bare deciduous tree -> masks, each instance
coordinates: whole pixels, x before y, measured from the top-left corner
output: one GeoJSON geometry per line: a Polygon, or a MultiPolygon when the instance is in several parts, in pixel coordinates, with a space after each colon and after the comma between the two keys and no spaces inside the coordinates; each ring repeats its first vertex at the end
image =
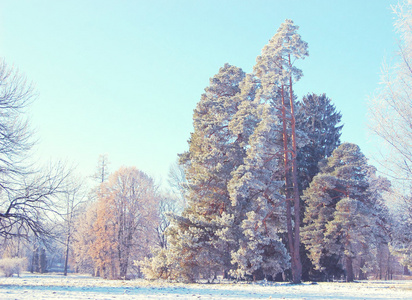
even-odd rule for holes
{"type": "Polygon", "coordinates": [[[177,214],[180,212],[181,208],[179,204],[180,200],[173,195],[168,194],[166,195],[160,196],[159,207],[159,213],[158,211],[159,219],[159,223],[156,228],[156,232],[158,239],[158,246],[162,249],[167,249],[168,247],[166,231],[169,226],[170,226],[171,222],[168,214],[177,214]]]}
{"type": "Polygon", "coordinates": [[[69,173],[63,164],[59,163],[42,169],[33,167],[33,165],[28,164],[26,159],[33,145],[32,133],[28,128],[28,123],[24,113],[25,109],[34,97],[33,86],[26,83],[26,79],[14,67],[10,67],[1,59],[0,64],[0,237],[6,238],[18,236],[27,238],[30,232],[38,235],[51,233],[45,224],[52,212],[56,212],[55,201],[55,196],[64,191],[65,179],[69,173]]]}
{"type": "Polygon", "coordinates": [[[11,237],[15,236],[28,237],[31,232],[37,236],[42,235],[51,235],[51,228],[47,224],[53,214],[60,212],[57,203],[57,196],[63,194],[67,191],[65,180],[70,172],[61,164],[55,164],[46,169],[28,174],[14,174],[5,185],[1,185],[0,200],[0,236],[5,237],[11,237]]]}
{"type": "Polygon", "coordinates": [[[77,216],[74,221],[73,246],[73,261],[76,272],[89,273],[95,276],[100,276],[99,271],[99,266],[95,262],[92,257],[94,251],[91,247],[96,239],[96,234],[93,227],[97,219],[97,203],[93,201],[92,202],[81,205],[81,209],[82,213],[77,216]]]}
{"type": "Polygon", "coordinates": [[[183,166],[178,163],[178,161],[177,161],[170,166],[168,174],[168,182],[173,194],[180,200],[180,209],[183,210],[187,205],[186,194],[189,188],[185,173],[183,166]]]}
{"type": "Polygon", "coordinates": [[[97,180],[100,183],[102,183],[107,180],[110,174],[108,166],[110,163],[108,159],[108,155],[106,154],[103,154],[99,155],[98,163],[95,174],[94,173],[93,178],[97,180]]]}
{"type": "Polygon", "coordinates": [[[24,114],[24,110],[27,106],[35,97],[33,86],[32,84],[28,84],[24,76],[20,74],[16,68],[8,66],[4,60],[0,60],[0,160],[1,174],[6,176],[1,176],[0,183],[8,182],[8,176],[15,174],[21,174],[25,169],[22,163],[28,151],[32,148],[33,144],[31,140],[32,136],[32,132],[28,128],[28,124],[27,119],[24,114]]]}
{"type": "Polygon", "coordinates": [[[388,174],[395,179],[406,181],[412,184],[412,1],[393,8],[398,18],[395,23],[395,27],[401,35],[401,40],[399,44],[398,63],[393,69],[385,64],[383,68],[382,77],[381,88],[375,96],[371,98],[369,111],[372,123],[370,126],[371,130],[383,141],[385,146],[381,162],[386,169],[388,174]]]}
{"type": "Polygon", "coordinates": [[[69,181],[68,189],[64,195],[62,200],[65,211],[61,216],[63,218],[64,234],[64,239],[65,256],[64,275],[67,275],[69,259],[69,255],[74,234],[76,217],[77,217],[83,204],[87,201],[87,194],[83,185],[84,181],[79,178],[72,177],[69,181]]]}

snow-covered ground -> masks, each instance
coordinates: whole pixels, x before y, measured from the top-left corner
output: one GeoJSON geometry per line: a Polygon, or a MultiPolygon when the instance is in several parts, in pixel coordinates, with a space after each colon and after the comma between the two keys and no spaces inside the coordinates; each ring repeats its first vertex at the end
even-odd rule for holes
{"type": "Polygon", "coordinates": [[[412,299],[412,281],[375,281],[350,283],[326,283],[293,285],[284,283],[262,284],[177,284],[162,282],[150,282],[141,280],[129,281],[110,281],[83,275],[70,275],[66,277],[59,275],[40,275],[24,274],[20,277],[0,278],[0,299],[4,300],[15,299],[23,300],[42,299],[161,299],[293,299],[412,299]]]}

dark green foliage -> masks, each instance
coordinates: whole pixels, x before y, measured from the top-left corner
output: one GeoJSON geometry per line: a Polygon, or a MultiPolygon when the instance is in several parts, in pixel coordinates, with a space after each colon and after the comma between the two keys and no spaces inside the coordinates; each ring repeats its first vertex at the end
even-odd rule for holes
{"type": "Polygon", "coordinates": [[[37,247],[33,252],[31,263],[30,271],[31,273],[40,271],[39,270],[39,251],[37,247]]]}
{"type": "Polygon", "coordinates": [[[47,271],[47,260],[46,251],[43,247],[40,251],[39,264],[39,272],[42,273],[46,273],[47,271]]]}
{"type": "Polygon", "coordinates": [[[33,253],[30,269],[31,272],[44,273],[48,272],[47,271],[47,258],[46,251],[45,249],[41,247],[41,248],[36,247],[33,253]]]}
{"type": "Polygon", "coordinates": [[[299,148],[298,153],[298,161],[300,189],[302,191],[308,187],[313,178],[319,171],[319,162],[329,157],[332,153],[340,144],[340,138],[343,125],[339,125],[342,117],[341,113],[336,111],[336,109],[329,98],[324,94],[320,95],[313,94],[309,94],[303,97],[302,101],[298,103],[296,119],[298,128],[307,134],[308,141],[304,147],[299,148]]]}
{"type": "MultiPolygon", "coordinates": [[[[342,117],[330,100],[325,94],[317,95],[312,93],[303,97],[302,101],[297,103],[297,112],[296,116],[297,128],[306,134],[307,141],[306,145],[298,149],[297,163],[298,162],[299,189],[301,192],[308,187],[313,178],[319,171],[319,162],[328,157],[332,154],[333,150],[339,146],[341,132],[343,125],[339,125],[342,117]]],[[[308,252],[302,244],[300,250],[300,254],[302,262],[302,276],[303,280],[312,280],[321,278],[327,280],[329,275],[316,270],[308,257],[308,252]]],[[[301,220],[303,221],[305,206],[305,201],[301,200],[301,220]]]]}

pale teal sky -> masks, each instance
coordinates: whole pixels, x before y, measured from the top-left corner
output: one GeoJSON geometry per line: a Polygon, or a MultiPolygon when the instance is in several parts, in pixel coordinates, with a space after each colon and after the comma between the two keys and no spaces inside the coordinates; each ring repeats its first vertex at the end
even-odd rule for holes
{"type": "Polygon", "coordinates": [[[285,19],[290,18],[299,26],[302,39],[308,42],[310,56],[300,64],[305,77],[296,85],[297,96],[301,97],[309,92],[326,93],[342,113],[344,124],[342,141],[357,143],[367,155],[371,155],[376,145],[370,142],[366,127],[367,98],[378,88],[381,67],[384,57],[391,58],[397,48],[397,36],[393,29],[394,16],[389,7],[398,1],[372,0],[300,0],[245,1],[239,0],[187,1],[108,1],[0,0],[0,55],[10,64],[14,64],[35,83],[39,96],[29,109],[31,124],[39,141],[35,151],[42,161],[62,159],[78,165],[78,171],[88,176],[94,172],[99,154],[108,153],[111,171],[123,165],[136,167],[166,183],[169,166],[176,160],[177,154],[187,150],[187,140],[192,130],[192,112],[209,80],[226,61],[250,72],[261,50],[285,19]]]}

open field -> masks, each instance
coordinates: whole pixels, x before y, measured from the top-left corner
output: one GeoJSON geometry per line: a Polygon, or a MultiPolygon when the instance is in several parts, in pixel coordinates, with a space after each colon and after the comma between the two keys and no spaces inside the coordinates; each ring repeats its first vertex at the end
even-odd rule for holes
{"type": "Polygon", "coordinates": [[[365,281],[353,283],[327,283],[292,285],[285,283],[261,284],[187,284],[160,282],[150,282],[142,280],[124,281],[110,281],[83,275],[70,275],[66,277],[54,274],[44,275],[36,275],[24,273],[21,277],[0,278],[0,300],[19,299],[19,300],[46,299],[167,299],[284,299],[412,299],[412,281],[365,281]]]}

